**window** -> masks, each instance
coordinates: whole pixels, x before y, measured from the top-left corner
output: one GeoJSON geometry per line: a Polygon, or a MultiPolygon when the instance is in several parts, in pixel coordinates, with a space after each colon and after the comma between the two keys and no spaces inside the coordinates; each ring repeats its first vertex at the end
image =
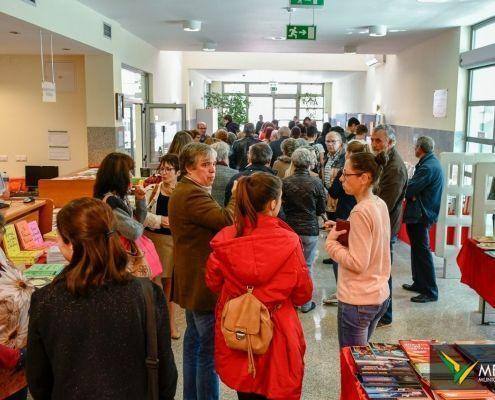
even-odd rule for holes
{"type": "Polygon", "coordinates": [[[147,74],[141,71],[136,70],[129,67],[123,66],[121,70],[122,87],[122,91],[126,99],[127,100],[139,102],[146,102],[148,99],[148,89],[147,85],[148,79],[147,74]]]}
{"type": "Polygon", "coordinates": [[[495,44],[495,19],[491,19],[478,24],[473,27],[472,42],[472,49],[476,49],[482,47],[492,44],[495,44]]]}
{"type": "Polygon", "coordinates": [[[314,84],[294,83],[278,83],[276,92],[272,92],[269,83],[256,83],[224,82],[222,85],[223,89],[223,93],[238,93],[247,94],[249,101],[248,113],[250,122],[256,123],[260,114],[264,116],[264,121],[268,121],[274,118],[279,120],[279,126],[287,126],[294,116],[299,116],[300,120],[307,116],[316,120],[318,128],[321,130],[325,118],[324,107],[323,84],[313,83],[314,84]]]}
{"type": "Polygon", "coordinates": [[[495,86],[495,65],[482,68],[474,69],[470,71],[470,83],[466,132],[466,152],[471,153],[492,153],[495,145],[495,94],[493,90],[495,86]]]}

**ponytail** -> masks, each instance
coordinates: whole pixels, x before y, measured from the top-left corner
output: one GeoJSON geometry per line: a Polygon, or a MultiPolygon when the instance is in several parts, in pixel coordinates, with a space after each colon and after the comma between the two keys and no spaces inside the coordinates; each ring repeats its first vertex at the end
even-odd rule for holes
{"type": "Polygon", "coordinates": [[[262,172],[240,178],[237,185],[235,197],[236,199],[235,203],[234,218],[237,233],[237,237],[242,236],[248,224],[253,229],[257,224],[257,214],[264,210],[268,202],[273,200],[277,200],[280,195],[282,188],[282,181],[277,176],[262,172]]]}

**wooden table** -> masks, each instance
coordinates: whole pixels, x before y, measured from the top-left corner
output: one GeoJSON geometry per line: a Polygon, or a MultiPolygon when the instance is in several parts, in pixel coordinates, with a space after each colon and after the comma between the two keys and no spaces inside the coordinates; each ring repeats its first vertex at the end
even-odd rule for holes
{"type": "Polygon", "coordinates": [[[35,221],[38,223],[40,230],[42,234],[52,231],[53,221],[53,209],[54,207],[52,199],[38,199],[33,202],[25,204],[22,200],[12,200],[10,207],[8,208],[1,209],[0,212],[5,218],[8,224],[17,222],[22,220],[35,221]]]}
{"type": "Polygon", "coordinates": [[[83,197],[93,197],[93,189],[95,182],[95,177],[82,177],[72,173],[71,177],[62,177],[50,179],[40,179],[38,182],[39,197],[53,200],[55,207],[60,208],[72,200],[83,197]]]}

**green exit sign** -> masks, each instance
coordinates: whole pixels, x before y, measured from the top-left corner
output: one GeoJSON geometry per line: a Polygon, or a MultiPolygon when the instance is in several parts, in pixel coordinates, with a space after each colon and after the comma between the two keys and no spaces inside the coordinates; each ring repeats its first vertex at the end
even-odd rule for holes
{"type": "Polygon", "coordinates": [[[316,40],[316,26],[312,25],[308,26],[309,25],[287,25],[286,38],[288,40],[316,40]]]}
{"type": "Polygon", "coordinates": [[[290,0],[290,5],[294,7],[315,6],[323,6],[324,4],[324,0],[290,0]]]}

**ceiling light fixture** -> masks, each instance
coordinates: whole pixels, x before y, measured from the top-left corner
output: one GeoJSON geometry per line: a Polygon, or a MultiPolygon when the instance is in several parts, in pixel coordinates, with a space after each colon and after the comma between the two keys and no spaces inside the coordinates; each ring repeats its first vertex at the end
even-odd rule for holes
{"type": "Polygon", "coordinates": [[[389,29],[388,32],[390,33],[405,32],[408,30],[404,29],[389,29]]]}
{"type": "Polygon", "coordinates": [[[290,13],[291,13],[296,11],[296,8],[288,6],[289,7],[282,7],[282,9],[290,13]]]}
{"type": "Polygon", "coordinates": [[[11,31],[9,33],[14,35],[18,35],[21,33],[17,31],[11,31]]]}
{"type": "Polygon", "coordinates": [[[202,22],[197,20],[186,20],[182,22],[183,29],[184,31],[193,32],[197,32],[201,30],[201,28],[202,22]]]}
{"type": "Polygon", "coordinates": [[[344,53],[347,54],[356,54],[357,52],[357,47],[354,45],[345,45],[344,48],[344,53]]]}
{"type": "Polygon", "coordinates": [[[205,42],[203,45],[203,46],[202,50],[206,52],[212,52],[216,51],[217,44],[213,42],[205,42]]]}
{"type": "Polygon", "coordinates": [[[385,25],[377,25],[373,26],[370,26],[369,29],[369,36],[374,37],[381,37],[386,36],[387,32],[387,26],[385,25]]]}

